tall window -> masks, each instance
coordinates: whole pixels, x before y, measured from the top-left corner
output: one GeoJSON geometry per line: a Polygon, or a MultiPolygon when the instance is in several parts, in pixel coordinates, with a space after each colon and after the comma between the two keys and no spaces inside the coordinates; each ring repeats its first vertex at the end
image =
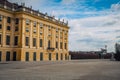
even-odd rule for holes
{"type": "Polygon", "coordinates": [[[2,58],[2,52],[0,50],[0,62],[2,58]]]}
{"type": "Polygon", "coordinates": [[[58,48],[58,42],[56,40],[56,48],[58,48]]]}
{"type": "Polygon", "coordinates": [[[1,38],[2,40],[1,35],[0,33],[0,46],[1,44],[1,40],[2,42],[1,38]]]}
{"type": "Polygon", "coordinates": [[[61,46],[63,46],[61,41],[60,43],[60,47],[62,50],[63,47],[61,46]]]}
{"type": "Polygon", "coordinates": [[[37,46],[36,45],[36,38],[33,38],[33,47],[37,46]]]}
{"type": "Polygon", "coordinates": [[[11,18],[9,17],[7,17],[7,23],[11,23],[11,18]]]}
{"type": "Polygon", "coordinates": [[[50,48],[50,39],[48,42],[48,48],[50,48]]]}
{"type": "Polygon", "coordinates": [[[42,39],[40,39],[40,47],[42,47],[43,43],[42,39]]]}
{"type": "Polygon", "coordinates": [[[15,36],[14,41],[14,45],[18,45],[18,36],[15,36]]]}
{"type": "Polygon", "coordinates": [[[67,43],[65,43],[65,49],[67,49],[67,43]]]}
{"type": "Polygon", "coordinates": [[[37,24],[36,22],[33,23],[34,25],[35,28],[37,24]]]}
{"type": "Polygon", "coordinates": [[[26,41],[25,45],[26,43],[26,46],[29,46],[29,37],[26,37],[25,43],[26,41]]]}
{"type": "Polygon", "coordinates": [[[10,30],[10,26],[7,26],[7,30],[11,31],[10,30]]]}
{"type": "Polygon", "coordinates": [[[0,23],[0,29],[2,29],[2,25],[0,23]]]}
{"type": "Polygon", "coordinates": [[[8,34],[6,37],[6,45],[10,45],[10,36],[8,34]]]}
{"type": "Polygon", "coordinates": [[[0,21],[2,21],[2,16],[0,14],[0,21]]]}
{"type": "Polygon", "coordinates": [[[18,24],[19,24],[19,18],[16,18],[16,19],[15,23],[18,24]]]}
{"type": "Polygon", "coordinates": [[[40,22],[40,28],[44,27],[43,26],[42,22],[41,24],[40,22]]]}
{"type": "Polygon", "coordinates": [[[44,60],[43,59],[43,53],[41,51],[40,56],[40,61],[44,60]]]}
{"type": "Polygon", "coordinates": [[[33,61],[36,61],[36,52],[34,52],[33,55],[33,61]]]}
{"type": "Polygon", "coordinates": [[[30,21],[29,19],[26,19],[26,25],[29,25],[30,21]]]}

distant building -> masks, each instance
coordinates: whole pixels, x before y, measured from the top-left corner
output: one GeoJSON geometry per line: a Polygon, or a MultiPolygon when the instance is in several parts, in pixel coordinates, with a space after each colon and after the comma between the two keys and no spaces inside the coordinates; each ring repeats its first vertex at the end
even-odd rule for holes
{"type": "Polygon", "coordinates": [[[45,14],[41,13],[38,11],[32,9],[32,7],[25,7],[25,4],[23,3],[20,5],[13,3],[9,2],[6,0],[0,0],[0,61],[33,61],[52,60],[67,60],[69,55],[68,48],[68,29],[69,31],[68,23],[63,21],[57,20],[53,17],[47,15],[47,13],[45,14]]]}

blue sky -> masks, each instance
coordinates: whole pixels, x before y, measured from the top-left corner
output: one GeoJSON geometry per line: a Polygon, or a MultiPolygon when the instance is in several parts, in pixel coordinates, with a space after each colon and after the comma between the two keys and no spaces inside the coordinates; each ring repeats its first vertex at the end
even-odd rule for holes
{"type": "Polygon", "coordinates": [[[26,6],[30,7],[32,4],[32,8],[41,12],[46,13],[46,11],[49,15],[54,16],[56,16],[56,19],[60,18],[61,20],[64,19],[69,21],[70,30],[69,31],[69,50],[76,51],[84,51],[99,50],[105,46],[106,44],[108,47],[108,52],[113,51],[114,51],[114,44],[119,40],[118,36],[120,36],[120,0],[8,0],[10,1],[19,3],[24,2],[26,3],[26,6]]]}

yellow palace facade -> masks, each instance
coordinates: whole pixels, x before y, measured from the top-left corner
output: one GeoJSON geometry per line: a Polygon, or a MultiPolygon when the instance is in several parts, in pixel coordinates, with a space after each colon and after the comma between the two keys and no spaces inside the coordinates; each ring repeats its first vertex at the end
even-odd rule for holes
{"type": "Polygon", "coordinates": [[[11,3],[6,0],[0,0],[0,61],[45,61],[52,60],[50,61],[60,60],[68,60],[69,56],[68,47],[68,29],[69,31],[68,23],[63,21],[57,20],[53,17],[49,16],[46,14],[41,13],[38,11],[33,10],[32,8],[27,7],[26,8],[24,3],[20,5],[13,3],[11,3]]]}

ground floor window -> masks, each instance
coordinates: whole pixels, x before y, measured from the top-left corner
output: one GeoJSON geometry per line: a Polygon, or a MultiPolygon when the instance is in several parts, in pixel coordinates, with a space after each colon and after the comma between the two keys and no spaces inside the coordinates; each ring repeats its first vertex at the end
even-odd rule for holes
{"type": "Polygon", "coordinates": [[[33,55],[33,60],[36,61],[36,52],[34,52],[33,55]]]}
{"type": "Polygon", "coordinates": [[[49,60],[51,60],[51,53],[49,53],[49,60]]]}
{"type": "Polygon", "coordinates": [[[40,61],[44,60],[43,59],[43,53],[41,51],[40,56],[40,61]]]}
{"type": "Polygon", "coordinates": [[[17,54],[14,50],[13,55],[13,61],[16,61],[16,58],[17,54]]]}
{"type": "Polygon", "coordinates": [[[26,52],[26,61],[29,61],[29,52],[26,52]]]}
{"type": "Polygon", "coordinates": [[[61,52],[61,60],[63,60],[63,54],[61,52]]]}
{"type": "Polygon", "coordinates": [[[65,60],[67,60],[67,54],[65,54],[65,60]]]}
{"type": "Polygon", "coordinates": [[[2,57],[2,52],[0,50],[0,62],[2,57]]]}
{"type": "Polygon", "coordinates": [[[58,60],[58,53],[56,53],[56,60],[58,60]]]}
{"type": "Polygon", "coordinates": [[[10,61],[10,52],[8,50],[6,53],[6,61],[10,61]]]}

